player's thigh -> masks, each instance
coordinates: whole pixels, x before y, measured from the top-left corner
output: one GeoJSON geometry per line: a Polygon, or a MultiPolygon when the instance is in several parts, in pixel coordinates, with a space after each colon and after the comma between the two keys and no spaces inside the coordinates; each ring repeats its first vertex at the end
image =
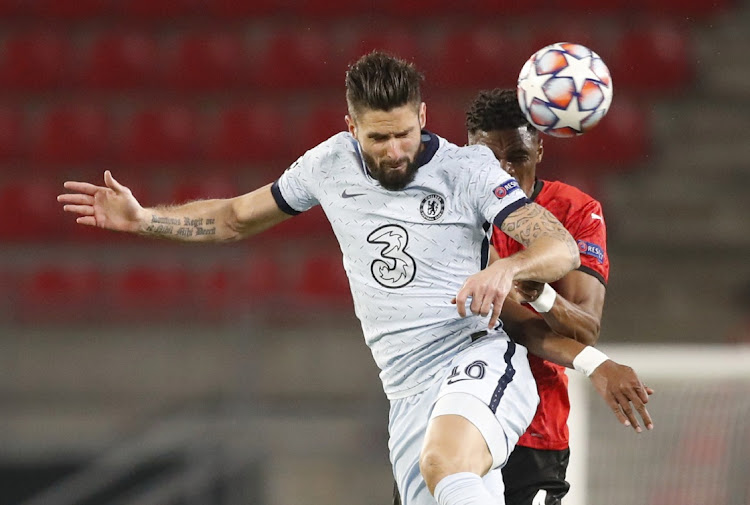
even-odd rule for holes
{"type": "Polygon", "coordinates": [[[492,469],[504,465],[510,452],[527,428],[536,411],[538,400],[535,382],[529,367],[526,349],[512,341],[502,332],[487,335],[465,349],[453,360],[450,372],[443,381],[430,418],[447,415],[456,415],[465,418],[479,430],[492,456],[492,469]]]}
{"type": "Polygon", "coordinates": [[[505,488],[506,505],[560,505],[563,498],[569,490],[569,483],[565,480],[569,457],[569,449],[561,450],[540,450],[517,445],[502,471],[505,488]]]}
{"type": "Polygon", "coordinates": [[[406,505],[434,505],[434,500],[422,478],[419,467],[419,458],[431,410],[440,388],[440,382],[436,381],[429,389],[421,393],[404,398],[391,401],[389,425],[389,452],[393,470],[394,478],[401,495],[401,504],[406,505]]]}

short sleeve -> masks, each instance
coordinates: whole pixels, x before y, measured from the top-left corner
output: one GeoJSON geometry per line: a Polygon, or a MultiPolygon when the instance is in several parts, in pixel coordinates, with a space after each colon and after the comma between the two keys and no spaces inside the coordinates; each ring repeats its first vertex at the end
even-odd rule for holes
{"type": "Polygon", "coordinates": [[[281,210],[291,215],[295,215],[308,210],[319,203],[316,194],[319,184],[319,177],[316,181],[315,172],[316,167],[320,162],[320,156],[315,150],[311,150],[301,157],[290,166],[272,186],[272,192],[277,204],[281,210]]]}
{"type": "Polygon", "coordinates": [[[481,165],[477,167],[472,167],[468,170],[474,170],[476,174],[472,181],[472,187],[476,194],[479,212],[487,222],[492,223],[499,227],[507,216],[515,210],[529,203],[518,182],[506,172],[502,168],[489,149],[485,149],[487,152],[476,158],[481,165]]]}
{"type": "Polygon", "coordinates": [[[609,273],[609,262],[606,245],[606,227],[600,202],[592,200],[585,204],[574,217],[578,224],[577,229],[573,227],[568,227],[569,230],[576,230],[573,235],[580,253],[581,263],[579,269],[594,276],[606,285],[609,273]]]}

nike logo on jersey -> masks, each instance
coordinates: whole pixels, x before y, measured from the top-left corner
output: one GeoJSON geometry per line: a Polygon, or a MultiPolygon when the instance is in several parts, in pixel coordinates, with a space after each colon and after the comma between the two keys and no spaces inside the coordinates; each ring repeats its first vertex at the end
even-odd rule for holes
{"type": "Polygon", "coordinates": [[[591,214],[591,218],[595,220],[599,220],[603,222],[603,217],[597,214],[592,212],[591,214]]]}
{"type": "Polygon", "coordinates": [[[341,197],[344,198],[350,198],[364,195],[364,193],[348,193],[346,189],[342,192],[341,197]]]}

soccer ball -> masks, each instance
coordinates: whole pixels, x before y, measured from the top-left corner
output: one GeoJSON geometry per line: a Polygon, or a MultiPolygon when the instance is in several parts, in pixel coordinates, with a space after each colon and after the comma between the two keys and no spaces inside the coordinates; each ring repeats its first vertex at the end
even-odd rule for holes
{"type": "Polygon", "coordinates": [[[612,79],[607,67],[598,54],[582,45],[573,43],[562,42],[546,46],[532,55],[523,66],[519,76],[517,85],[519,105],[531,124],[544,133],[558,137],[571,137],[582,134],[591,129],[605,116],[611,104],[613,93],[612,79]]]}

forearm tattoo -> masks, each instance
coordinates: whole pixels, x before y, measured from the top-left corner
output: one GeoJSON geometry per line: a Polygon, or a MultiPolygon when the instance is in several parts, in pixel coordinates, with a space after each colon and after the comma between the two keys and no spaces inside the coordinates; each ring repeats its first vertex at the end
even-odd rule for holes
{"type": "Polygon", "coordinates": [[[183,238],[216,235],[215,219],[209,218],[192,218],[190,217],[176,218],[160,216],[152,213],[151,222],[145,227],[145,232],[150,234],[167,238],[173,238],[178,239],[183,238]]]}
{"type": "Polygon", "coordinates": [[[502,224],[502,231],[526,247],[540,236],[548,236],[563,241],[573,256],[578,254],[575,242],[571,240],[567,231],[551,212],[538,204],[529,204],[510,214],[502,224]]]}

